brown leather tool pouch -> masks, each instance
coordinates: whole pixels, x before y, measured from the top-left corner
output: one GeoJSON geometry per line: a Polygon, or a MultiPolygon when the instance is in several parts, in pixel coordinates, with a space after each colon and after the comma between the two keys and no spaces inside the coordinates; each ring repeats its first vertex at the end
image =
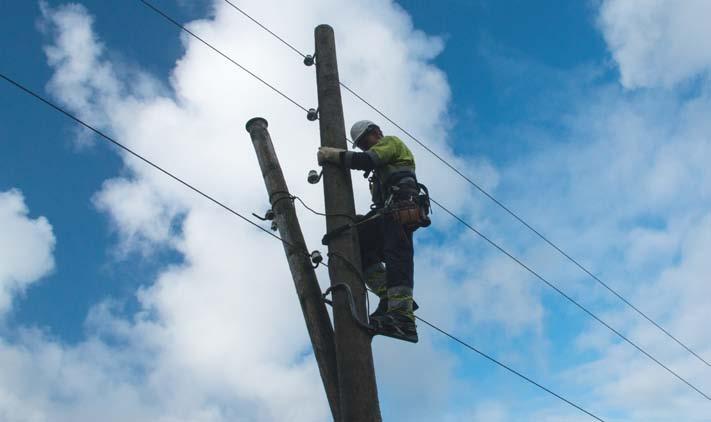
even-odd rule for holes
{"type": "Polygon", "coordinates": [[[420,227],[422,227],[427,223],[423,220],[427,218],[423,209],[414,201],[407,200],[395,202],[391,207],[390,212],[393,219],[404,227],[411,230],[415,230],[420,227]]]}

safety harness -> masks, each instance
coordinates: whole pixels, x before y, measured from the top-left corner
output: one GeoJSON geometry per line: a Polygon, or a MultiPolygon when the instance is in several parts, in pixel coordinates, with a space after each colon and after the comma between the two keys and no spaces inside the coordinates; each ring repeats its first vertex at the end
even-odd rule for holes
{"type": "MultiPolygon", "coordinates": [[[[405,229],[414,231],[421,227],[427,227],[431,225],[429,215],[431,211],[429,192],[426,186],[417,182],[414,173],[408,171],[406,175],[402,172],[392,174],[389,181],[395,179],[396,183],[390,184],[389,194],[382,203],[374,202],[369,213],[357,222],[346,224],[338,227],[325,234],[322,239],[322,245],[328,245],[331,240],[337,236],[360,225],[382,217],[392,218],[405,229]],[[409,182],[416,190],[406,186],[409,182]]],[[[377,182],[370,180],[372,184],[377,182]]]]}

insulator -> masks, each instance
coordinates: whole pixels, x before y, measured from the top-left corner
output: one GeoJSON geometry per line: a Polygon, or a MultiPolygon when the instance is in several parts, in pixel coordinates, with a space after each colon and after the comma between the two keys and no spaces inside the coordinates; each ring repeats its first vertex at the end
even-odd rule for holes
{"type": "Polygon", "coordinates": [[[317,184],[320,180],[322,176],[322,173],[320,173],[315,170],[310,170],[307,179],[308,183],[313,184],[317,184]]]}
{"type": "Polygon", "coordinates": [[[306,55],[303,61],[303,62],[306,66],[310,66],[314,65],[315,61],[313,56],[311,55],[306,55]]]}
{"type": "Polygon", "coordinates": [[[312,263],[317,265],[321,263],[323,261],[323,257],[319,250],[314,250],[310,255],[312,263]]]}
{"type": "Polygon", "coordinates": [[[314,121],[318,120],[318,110],[316,109],[310,108],[307,112],[307,119],[310,121],[314,121]]]}

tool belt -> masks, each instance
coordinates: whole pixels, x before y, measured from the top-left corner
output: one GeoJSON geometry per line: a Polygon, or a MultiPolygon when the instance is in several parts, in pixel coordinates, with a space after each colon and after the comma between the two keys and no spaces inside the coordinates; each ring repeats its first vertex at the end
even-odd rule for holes
{"type": "Polygon", "coordinates": [[[390,194],[385,202],[384,206],[373,205],[371,211],[364,217],[355,222],[338,227],[325,234],[322,239],[322,245],[328,245],[332,239],[351,229],[367,222],[384,216],[393,219],[407,229],[414,231],[421,227],[427,227],[431,225],[431,221],[429,217],[431,210],[430,199],[428,190],[426,186],[416,182],[413,177],[414,183],[409,187],[405,185],[391,187],[390,194]]]}
{"type": "Polygon", "coordinates": [[[399,192],[394,191],[388,201],[383,213],[407,229],[414,231],[421,227],[427,227],[431,225],[431,221],[429,215],[431,210],[428,189],[423,185],[417,182],[418,191],[413,195],[403,197],[399,195],[399,192]]]}

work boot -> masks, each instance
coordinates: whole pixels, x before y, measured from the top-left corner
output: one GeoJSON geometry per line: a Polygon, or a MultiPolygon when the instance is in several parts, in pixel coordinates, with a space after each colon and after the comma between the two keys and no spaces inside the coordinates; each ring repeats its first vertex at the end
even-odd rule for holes
{"type": "Polygon", "coordinates": [[[418,342],[413,306],[412,288],[399,286],[387,289],[387,311],[372,318],[371,323],[378,334],[384,335],[415,343],[418,342]]]}
{"type": "MultiPolygon", "coordinates": [[[[380,298],[379,303],[376,309],[369,317],[371,319],[376,316],[382,315],[386,313],[388,308],[387,283],[387,271],[385,265],[381,262],[372,265],[365,269],[364,274],[365,283],[368,288],[380,298]]],[[[417,303],[413,301],[413,311],[417,310],[419,307],[417,303]]]]}
{"type": "MultiPolygon", "coordinates": [[[[386,313],[388,308],[388,299],[387,295],[382,295],[384,296],[379,296],[380,300],[378,305],[375,311],[370,314],[369,318],[371,319],[377,316],[382,315],[386,313]]],[[[419,309],[417,302],[413,300],[412,306],[413,312],[419,309]]]]}

